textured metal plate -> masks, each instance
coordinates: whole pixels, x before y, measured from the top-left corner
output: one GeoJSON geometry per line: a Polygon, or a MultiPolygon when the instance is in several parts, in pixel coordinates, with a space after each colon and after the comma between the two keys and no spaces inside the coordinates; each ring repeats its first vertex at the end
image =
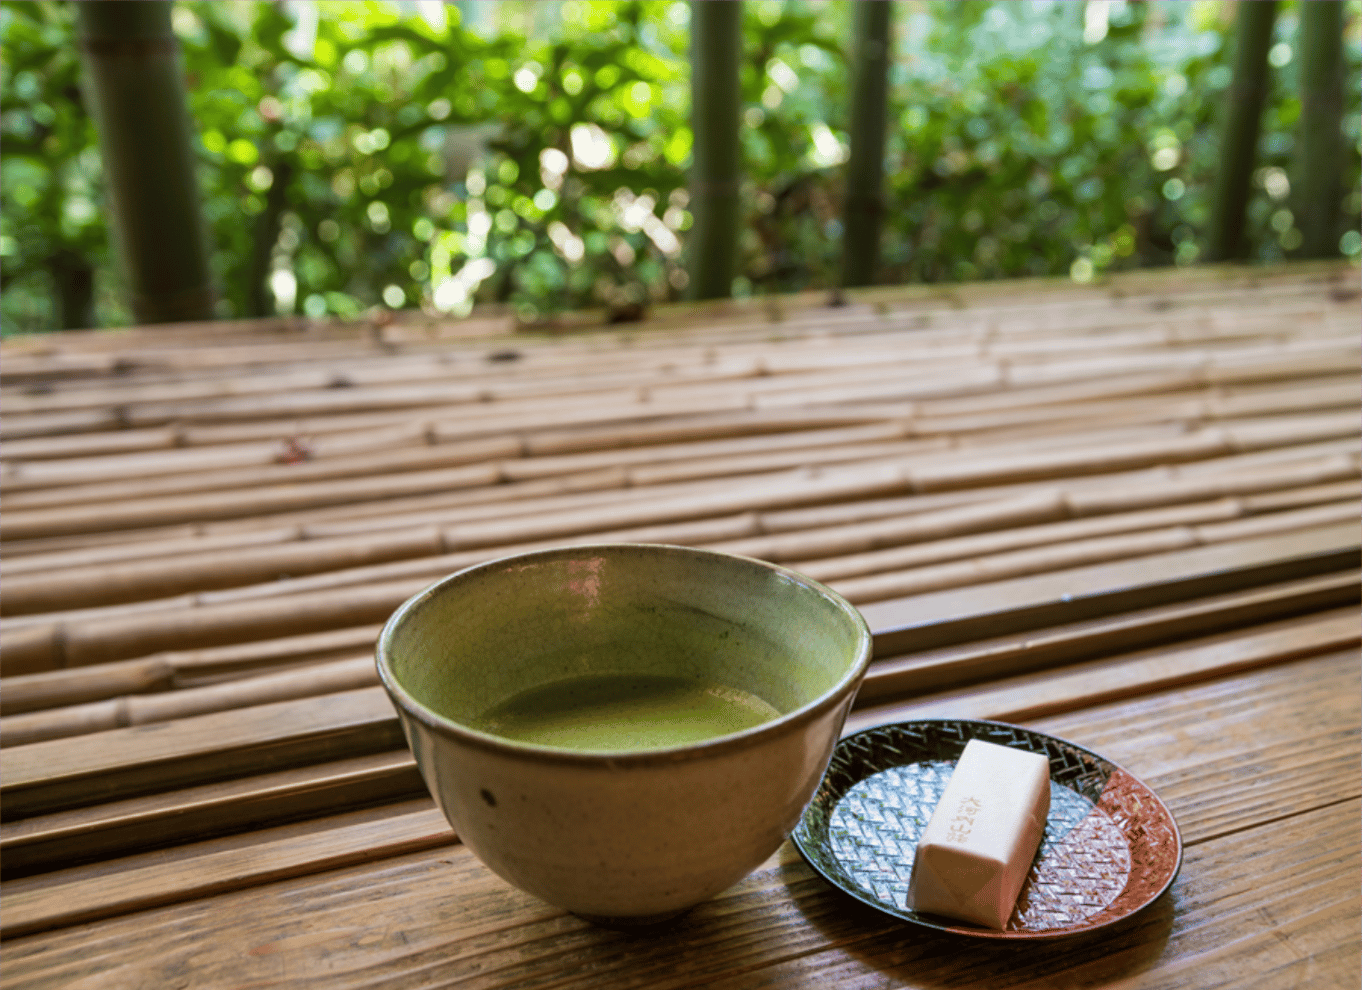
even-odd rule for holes
{"type": "Polygon", "coordinates": [[[997,722],[941,719],[886,725],[859,732],[839,742],[826,775],[792,837],[805,859],[827,880],[859,900],[902,919],[931,928],[973,936],[1004,939],[1054,938],[1091,931],[1129,916],[1153,901],[1173,882],[1181,863],[1182,841],[1171,812],[1147,786],[1115,764],[1075,744],[1025,728],[997,722]],[[1051,804],[1044,838],[1005,931],[996,931],[910,910],[905,903],[917,842],[936,806],[965,744],[971,737],[1041,753],[1050,760],[1051,804]]]}

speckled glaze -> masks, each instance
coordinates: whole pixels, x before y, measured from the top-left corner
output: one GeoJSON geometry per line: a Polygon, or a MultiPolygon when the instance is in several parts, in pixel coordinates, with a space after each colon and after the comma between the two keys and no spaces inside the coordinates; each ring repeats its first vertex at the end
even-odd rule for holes
{"type": "Polygon", "coordinates": [[[379,638],[376,663],[426,783],[461,839],[494,872],[521,889],[588,918],[614,924],[648,924],[677,914],[732,885],[770,855],[794,827],[823,775],[872,651],[870,631],[858,611],[828,589],[791,571],[747,558],[681,547],[617,544],[571,547],[504,558],[454,574],[412,598],[394,613],[379,638]],[[517,692],[569,677],[611,673],[661,674],[706,679],[750,691],[777,707],[781,717],[750,729],[683,746],[634,752],[590,752],[515,742],[468,727],[478,714],[517,692]]]}

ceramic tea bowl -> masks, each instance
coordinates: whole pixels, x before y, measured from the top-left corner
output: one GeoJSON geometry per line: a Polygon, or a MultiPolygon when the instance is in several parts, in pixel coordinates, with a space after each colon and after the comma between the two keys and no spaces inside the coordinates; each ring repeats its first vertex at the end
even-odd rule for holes
{"type": "Polygon", "coordinates": [[[646,925],[674,916],[735,883],[773,853],[797,822],[825,770],[871,653],[871,634],[859,612],[829,589],[784,568],[717,552],[658,545],[617,544],[568,547],[505,558],[460,571],[415,596],[394,613],[379,638],[376,663],[426,783],[461,839],[495,873],[526,892],[592,920],[613,925],[646,925]]]}

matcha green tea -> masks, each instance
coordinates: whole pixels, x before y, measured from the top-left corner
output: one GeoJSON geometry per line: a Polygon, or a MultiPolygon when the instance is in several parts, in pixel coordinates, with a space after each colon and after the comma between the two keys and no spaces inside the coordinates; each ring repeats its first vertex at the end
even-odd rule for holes
{"type": "Polygon", "coordinates": [[[548,684],[516,694],[470,723],[473,728],[517,741],[582,750],[643,750],[683,745],[750,728],[778,717],[780,712],[753,694],[718,684],[667,676],[611,674],[581,677],[548,684]]]}

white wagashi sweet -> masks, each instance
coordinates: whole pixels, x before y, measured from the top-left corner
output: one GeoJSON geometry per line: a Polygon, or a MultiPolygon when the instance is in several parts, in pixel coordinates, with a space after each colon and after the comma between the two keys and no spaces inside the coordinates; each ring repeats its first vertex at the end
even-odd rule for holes
{"type": "Polygon", "coordinates": [[[918,844],[907,904],[915,911],[937,914],[1000,930],[1005,929],[1044,832],[1050,801],[1049,763],[1044,755],[972,739],[966,745],[934,813],[918,844]]]}

